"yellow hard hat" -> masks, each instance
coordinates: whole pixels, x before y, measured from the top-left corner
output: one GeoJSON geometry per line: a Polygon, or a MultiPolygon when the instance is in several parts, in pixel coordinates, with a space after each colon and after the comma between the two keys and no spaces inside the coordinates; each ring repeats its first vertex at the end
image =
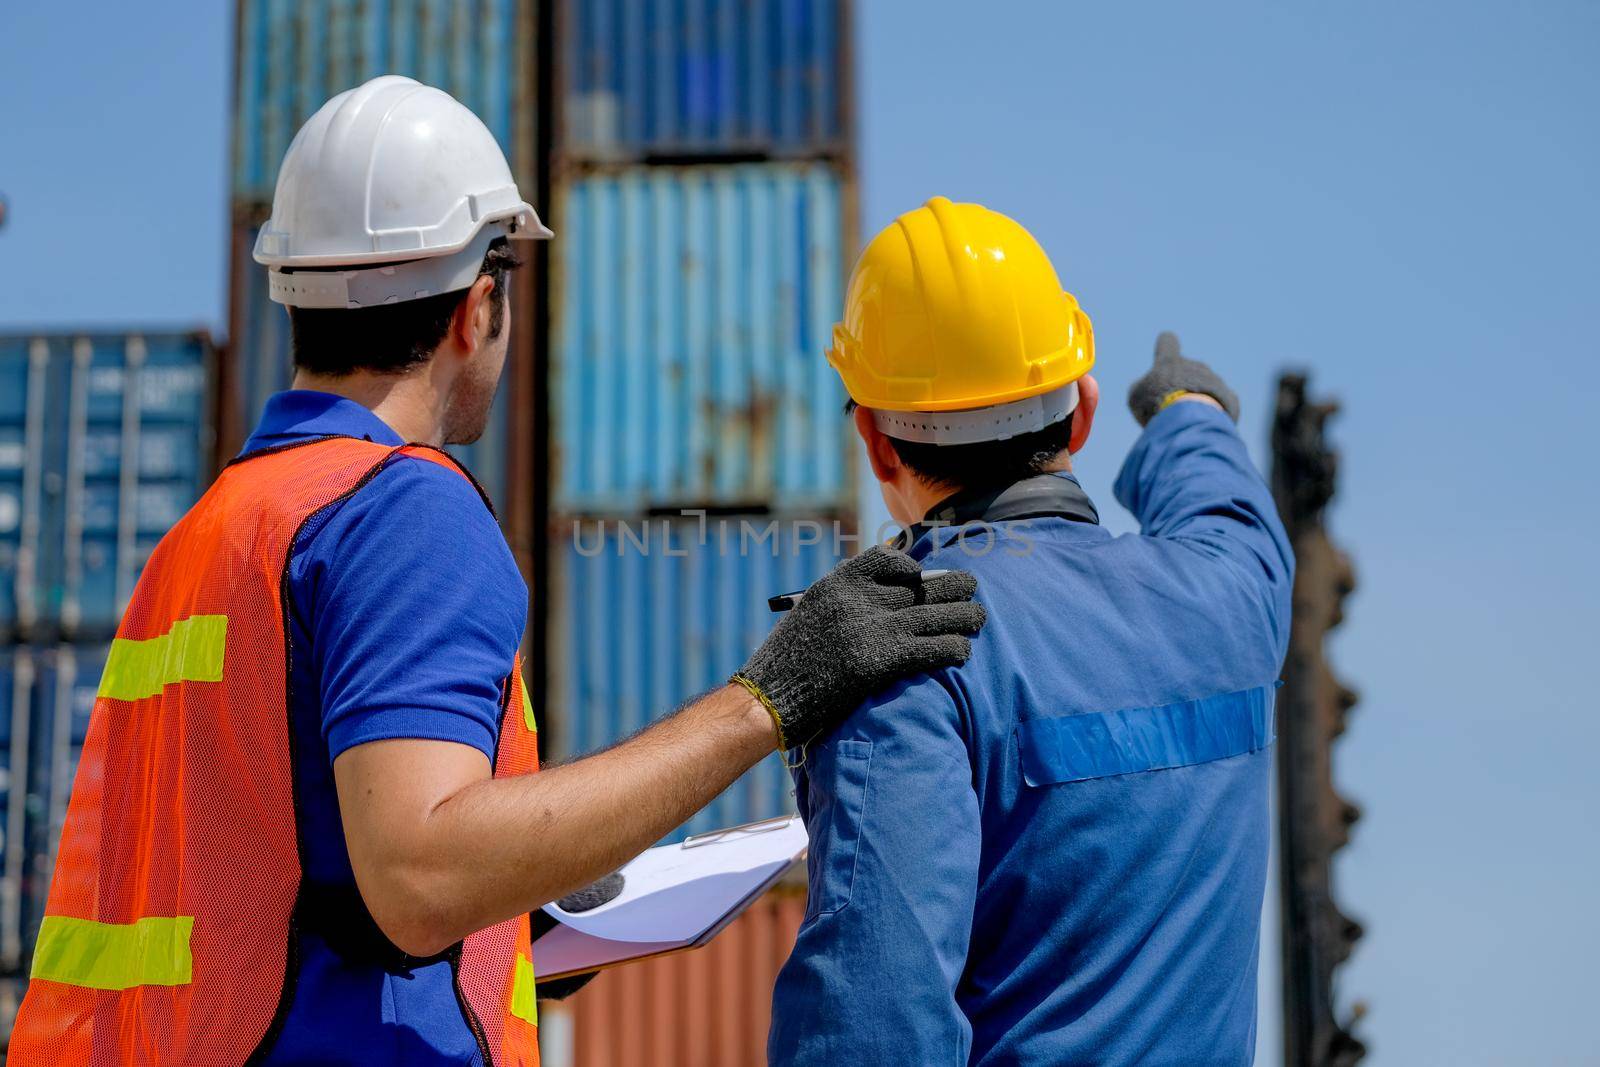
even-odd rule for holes
{"type": "MultiPolygon", "coordinates": [[[[901,216],[872,240],[857,262],[848,284],[843,322],[836,324],[827,357],[856,403],[879,412],[949,412],[991,407],[1059,392],[1092,369],[1094,350],[1091,321],[1061,284],[1046,254],[1028,231],[1012,219],[979,205],[936,198],[901,216]]],[[[987,439],[975,425],[946,441],[987,439]]],[[[1004,437],[1027,429],[1015,427],[988,436],[1004,437]]],[[[1070,390],[1072,407],[1076,402],[1076,387],[1070,390]]]]}

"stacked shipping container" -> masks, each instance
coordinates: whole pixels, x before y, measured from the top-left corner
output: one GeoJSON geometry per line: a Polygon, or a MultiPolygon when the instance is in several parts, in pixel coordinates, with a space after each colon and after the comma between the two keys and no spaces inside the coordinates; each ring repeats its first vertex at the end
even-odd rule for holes
{"type": "MultiPolygon", "coordinates": [[[[558,0],[553,13],[552,228],[549,349],[550,503],[547,707],[565,751],[581,752],[620,738],[682,701],[723,682],[771,626],[767,596],[802,587],[826,571],[845,548],[837,534],[854,532],[854,484],[841,387],[821,355],[841,304],[854,204],[844,5],[830,0],[558,0]]],[[[765,901],[709,948],[604,975],[565,1005],[548,1011],[550,1067],[577,1064],[744,1065],[761,1062],[772,981],[791,944],[803,905],[791,898],[765,901]]],[[[693,832],[793,810],[788,773],[774,756],[740,780],[685,829],[693,832]]]]}
{"type": "MultiPolygon", "coordinates": [[[[215,361],[210,340],[199,333],[31,334],[0,338],[0,625],[7,643],[0,655],[0,910],[0,974],[23,974],[46,899],[59,833],[106,652],[132,589],[156,542],[197,500],[212,473],[211,382],[215,361]]],[[[15,989],[0,989],[0,1014],[13,1006],[15,989]]]]}
{"type": "MultiPolygon", "coordinates": [[[[853,198],[850,181],[840,4],[779,1],[674,3],[565,0],[554,11],[553,227],[549,345],[551,534],[549,705],[571,751],[614,739],[640,723],[627,715],[596,715],[595,693],[649,693],[654,715],[727,677],[770,623],[763,605],[781,571],[789,589],[821,575],[839,553],[834,524],[852,521],[853,486],[840,387],[821,355],[840,302],[853,198]],[[656,522],[685,510],[709,510],[727,532],[774,522],[786,530],[775,551],[698,546],[693,559],[637,550],[618,537],[594,555],[575,552],[569,530],[574,521],[656,522]],[[701,600],[743,596],[738,629],[668,613],[649,618],[622,604],[698,581],[711,582],[701,600]],[[586,626],[585,589],[613,588],[603,627],[586,626]],[[790,529],[797,521],[821,524],[821,544],[790,529]],[[608,656],[582,635],[604,633],[608,656]],[[709,629],[723,640],[710,650],[699,639],[709,629]]],[[[740,782],[721,803],[718,815],[751,820],[781,811],[786,794],[740,782]]],[[[784,779],[776,760],[751,780],[784,779]]]]}

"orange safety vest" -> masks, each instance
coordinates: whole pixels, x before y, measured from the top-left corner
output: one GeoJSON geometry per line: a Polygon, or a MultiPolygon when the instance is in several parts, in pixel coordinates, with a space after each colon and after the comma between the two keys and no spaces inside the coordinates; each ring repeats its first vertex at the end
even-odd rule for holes
{"type": "MultiPolygon", "coordinates": [[[[392,447],[339,436],[254,453],[233,463],[156,548],[136,588],[107,661],[80,761],[28,987],[8,1050],[13,1067],[58,1064],[242,1065],[271,1046],[289,1006],[296,976],[297,911],[303,892],[289,726],[286,571],[297,534],[319,511],[360,491],[381,469],[401,456],[437,463],[468,477],[447,455],[425,446],[392,447]]],[[[535,989],[527,914],[473,934],[449,952],[462,1011],[489,1065],[537,1067],[535,989]]],[[[537,770],[536,729],[518,663],[508,664],[494,774],[507,777],[537,770]]]]}

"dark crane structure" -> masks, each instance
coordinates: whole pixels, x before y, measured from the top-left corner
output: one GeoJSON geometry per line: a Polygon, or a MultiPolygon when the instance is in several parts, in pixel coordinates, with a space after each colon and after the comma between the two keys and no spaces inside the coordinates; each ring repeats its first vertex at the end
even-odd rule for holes
{"type": "Polygon", "coordinates": [[[1332,857],[1347,841],[1360,810],[1337,793],[1333,782],[1331,748],[1358,696],[1332,674],[1325,651],[1326,634],[1342,620],[1342,603],[1356,585],[1351,561],[1329,538],[1323,516],[1336,487],[1337,454],[1328,447],[1324,428],[1338,405],[1307,400],[1305,374],[1287,373],[1280,378],[1272,442],[1272,487],[1297,559],[1291,637],[1278,704],[1277,725],[1284,1062],[1287,1067],[1351,1067],[1365,1056],[1365,1046],[1350,1031],[1362,1008],[1343,1021],[1337,1015],[1334,974],[1363,932],[1359,924],[1339,911],[1332,893],[1332,857]]]}

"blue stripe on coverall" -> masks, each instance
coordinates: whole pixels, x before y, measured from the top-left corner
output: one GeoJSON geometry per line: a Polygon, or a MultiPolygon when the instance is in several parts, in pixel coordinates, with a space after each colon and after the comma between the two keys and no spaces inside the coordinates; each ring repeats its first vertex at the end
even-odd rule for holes
{"type": "Polygon", "coordinates": [[[1158,706],[1029,720],[1018,724],[1016,730],[1025,781],[1031,786],[1065,783],[1132,773],[1196,765],[1260,750],[1273,741],[1274,686],[1266,686],[1158,706]]]}

